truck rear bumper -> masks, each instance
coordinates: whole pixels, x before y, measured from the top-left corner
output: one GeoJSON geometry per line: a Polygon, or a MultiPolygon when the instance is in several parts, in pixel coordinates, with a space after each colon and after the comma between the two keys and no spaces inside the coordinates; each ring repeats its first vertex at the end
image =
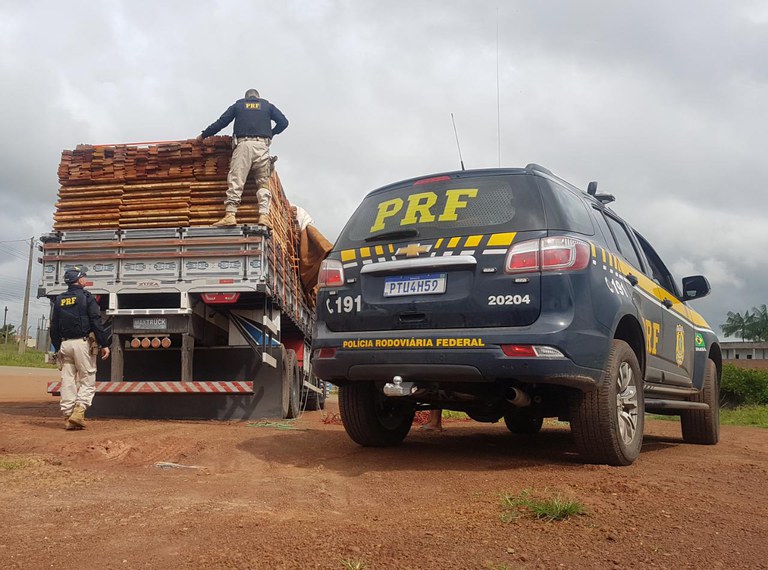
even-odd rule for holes
{"type": "MultiPolygon", "coordinates": [[[[96,381],[96,390],[97,394],[111,394],[115,395],[128,394],[146,394],[153,393],[176,394],[253,394],[253,381],[212,381],[208,382],[200,381],[185,382],[165,381],[128,381],[110,382],[96,381]]],[[[61,381],[48,382],[47,392],[53,395],[60,395],[61,381]]]]}

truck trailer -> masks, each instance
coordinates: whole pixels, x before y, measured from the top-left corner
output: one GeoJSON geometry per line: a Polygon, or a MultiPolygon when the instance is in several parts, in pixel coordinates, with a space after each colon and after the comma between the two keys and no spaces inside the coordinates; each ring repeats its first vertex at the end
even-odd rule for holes
{"type": "MultiPolygon", "coordinates": [[[[37,296],[52,300],[66,289],[63,272],[75,266],[87,266],[87,288],[95,297],[112,334],[110,360],[97,362],[97,392],[90,414],[106,416],[227,419],[296,418],[303,409],[322,409],[325,396],[323,383],[312,373],[309,356],[314,315],[311,285],[301,281],[300,252],[307,232],[299,230],[276,171],[269,182],[273,197],[271,216],[274,230],[255,224],[255,186],[247,184],[238,218],[244,223],[233,227],[212,227],[209,222],[222,215],[229,151],[229,137],[215,137],[203,143],[192,140],[156,145],[79,146],[75,151],[65,151],[59,168],[60,188],[53,231],[41,237],[43,274],[37,296]]],[[[50,382],[48,392],[58,395],[60,382],[50,382]]]]}

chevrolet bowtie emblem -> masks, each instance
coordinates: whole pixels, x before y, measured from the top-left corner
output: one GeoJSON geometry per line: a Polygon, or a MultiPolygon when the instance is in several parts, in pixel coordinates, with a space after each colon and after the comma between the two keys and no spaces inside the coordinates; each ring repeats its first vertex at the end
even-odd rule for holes
{"type": "Polygon", "coordinates": [[[427,245],[415,244],[410,244],[407,246],[398,248],[395,254],[397,256],[404,255],[407,257],[417,257],[423,253],[428,253],[431,247],[427,245]]]}

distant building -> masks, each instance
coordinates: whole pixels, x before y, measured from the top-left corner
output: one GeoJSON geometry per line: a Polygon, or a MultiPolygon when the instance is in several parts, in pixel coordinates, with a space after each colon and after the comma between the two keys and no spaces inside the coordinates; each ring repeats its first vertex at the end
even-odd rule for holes
{"type": "Polygon", "coordinates": [[[768,342],[738,341],[723,341],[721,344],[722,355],[724,360],[764,360],[768,359],[768,342]]]}

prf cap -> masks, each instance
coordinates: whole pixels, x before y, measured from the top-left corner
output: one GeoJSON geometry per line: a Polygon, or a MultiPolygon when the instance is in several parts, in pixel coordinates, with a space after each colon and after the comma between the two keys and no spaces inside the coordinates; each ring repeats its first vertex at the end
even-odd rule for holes
{"type": "Polygon", "coordinates": [[[88,268],[85,266],[76,266],[72,268],[67,270],[64,275],[64,280],[66,284],[71,284],[75,283],[82,277],[87,276],[87,272],[88,268]]]}

